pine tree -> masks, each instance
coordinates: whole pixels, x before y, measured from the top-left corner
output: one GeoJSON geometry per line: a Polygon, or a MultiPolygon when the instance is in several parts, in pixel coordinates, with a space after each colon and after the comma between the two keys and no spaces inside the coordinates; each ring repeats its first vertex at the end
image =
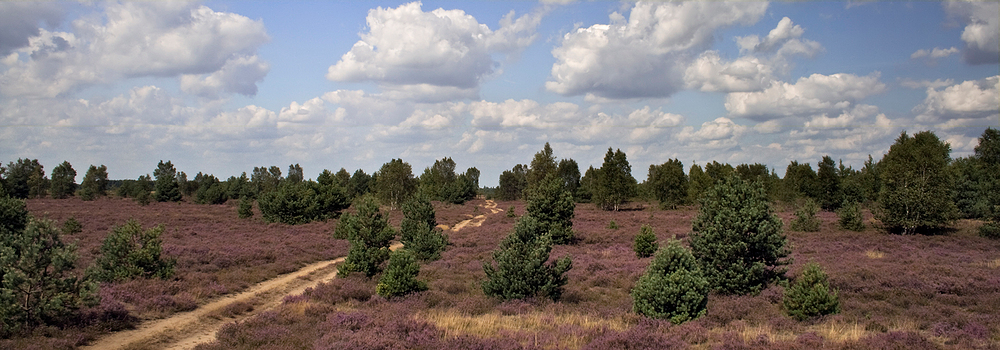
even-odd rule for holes
{"type": "Polygon", "coordinates": [[[823,156],[822,160],[818,163],[817,174],[817,188],[818,200],[821,207],[826,210],[836,210],[843,201],[843,193],[841,187],[841,179],[837,172],[836,163],[828,156],[823,156]]]}
{"type": "Polygon", "coordinates": [[[613,210],[618,211],[621,205],[628,201],[635,194],[636,186],[636,181],[631,174],[631,167],[627,160],[625,153],[619,150],[615,151],[609,148],[601,168],[598,171],[597,182],[594,189],[593,198],[594,202],[600,207],[606,210],[613,210]]]}
{"type": "Polygon", "coordinates": [[[401,223],[400,235],[404,248],[412,253],[414,257],[420,260],[436,260],[440,258],[440,254],[447,247],[448,239],[436,226],[435,211],[429,199],[423,194],[418,194],[402,205],[402,209],[404,217],[401,223]]]}
{"type": "Polygon", "coordinates": [[[644,258],[652,256],[657,251],[658,247],[656,240],[656,236],[653,232],[652,228],[648,225],[643,225],[640,230],[639,234],[634,238],[634,250],[638,258],[644,258]]]}
{"type": "Polygon", "coordinates": [[[794,213],[795,217],[791,222],[790,227],[792,231],[809,232],[818,232],[820,229],[820,222],[816,217],[819,208],[815,201],[810,198],[807,198],[802,201],[803,204],[796,209],[794,213]]]}
{"type": "Polygon", "coordinates": [[[562,295],[563,286],[569,281],[565,275],[572,267],[572,260],[568,257],[559,258],[554,264],[547,264],[552,247],[551,235],[542,230],[537,220],[528,214],[519,220],[512,233],[503,239],[497,249],[493,251],[493,258],[496,265],[487,262],[483,266],[487,278],[481,285],[485,295],[505,300],[522,299],[537,296],[547,297],[556,300],[562,295]]]}
{"type": "Polygon", "coordinates": [[[170,201],[177,202],[181,200],[182,196],[177,178],[178,174],[170,160],[165,163],[161,160],[154,171],[155,183],[155,192],[154,199],[159,202],[163,202],[170,201]]]}
{"type": "Polygon", "coordinates": [[[415,279],[419,273],[420,267],[415,256],[411,252],[405,249],[395,251],[390,254],[388,266],[380,278],[376,288],[376,293],[381,296],[386,298],[403,296],[410,293],[427,290],[426,282],[415,279]]]}
{"type": "Polygon", "coordinates": [[[387,218],[380,212],[379,207],[374,197],[370,195],[365,195],[359,199],[356,205],[358,211],[353,214],[349,213],[343,214],[335,234],[345,235],[350,244],[348,255],[340,268],[341,272],[347,274],[351,272],[362,272],[370,278],[378,274],[382,269],[381,265],[389,258],[389,248],[390,242],[395,236],[395,232],[389,225],[387,218]]]}
{"type": "Polygon", "coordinates": [[[554,244],[569,244],[573,241],[572,220],[575,215],[575,204],[571,193],[563,187],[562,179],[555,174],[552,174],[536,185],[535,189],[529,192],[526,207],[527,214],[537,219],[540,228],[551,235],[554,244]]]}
{"type": "Polygon", "coordinates": [[[838,292],[830,287],[827,277],[818,264],[808,262],[801,277],[785,291],[785,296],[783,302],[786,312],[791,316],[801,321],[812,317],[839,313],[839,303],[838,292]]]}
{"type": "Polygon", "coordinates": [[[703,275],[697,261],[688,249],[684,248],[678,240],[671,240],[666,247],[659,250],[650,265],[632,290],[633,306],[633,312],[654,318],[667,319],[673,323],[678,324],[698,318],[706,313],[708,297],[710,286],[708,281],[703,275]]]}
{"type": "Polygon", "coordinates": [[[654,196],[659,202],[661,208],[668,209],[673,209],[683,203],[688,194],[688,177],[685,175],[682,162],[676,159],[672,159],[667,162],[660,165],[650,165],[647,182],[654,196]]]}
{"type": "Polygon", "coordinates": [[[860,232],[864,230],[865,226],[860,206],[857,202],[846,202],[837,210],[838,218],[838,224],[843,229],[860,232]]]}
{"type": "Polygon", "coordinates": [[[789,253],[787,239],[782,231],[782,221],[773,213],[763,188],[760,184],[749,184],[734,175],[724,179],[704,194],[699,212],[693,223],[690,245],[694,256],[698,259],[713,289],[725,294],[743,294],[756,293],[764,289],[771,282],[784,274],[782,266],[790,263],[785,259],[789,253]]]}
{"type": "Polygon", "coordinates": [[[35,220],[19,208],[24,206],[20,200],[9,198],[0,199],[4,220],[0,227],[0,337],[6,337],[14,333],[26,331],[47,322],[63,320],[84,306],[95,304],[97,285],[85,277],[81,278],[71,274],[75,267],[77,258],[74,245],[62,242],[59,229],[51,222],[35,220]]]}

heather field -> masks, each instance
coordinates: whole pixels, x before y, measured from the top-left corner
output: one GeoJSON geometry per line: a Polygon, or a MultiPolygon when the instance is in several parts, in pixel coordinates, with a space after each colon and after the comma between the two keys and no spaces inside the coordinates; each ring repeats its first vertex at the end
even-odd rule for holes
{"type": "MultiPolygon", "coordinates": [[[[286,297],[283,305],[249,319],[222,327],[214,343],[201,345],[198,349],[634,349],[657,348],[732,349],[935,349],[1000,348],[1000,242],[976,236],[977,221],[959,221],[952,230],[937,236],[894,236],[869,228],[863,232],[839,230],[834,213],[820,212],[820,232],[787,232],[792,208],[781,209],[794,260],[787,275],[794,279],[807,262],[819,262],[840,294],[841,313],[799,323],[781,310],[782,286],[774,286],[755,296],[710,296],[707,316],[678,326],[632,314],[630,291],[652,258],[637,258],[632,250],[633,238],[644,223],[652,226],[661,243],[673,236],[686,241],[696,209],[660,210],[649,204],[634,204],[620,212],[601,211],[590,204],[578,204],[574,224],[576,244],[554,247],[551,258],[571,255],[574,263],[561,301],[533,300],[501,303],[485,297],[478,284],[484,279],[483,264],[517,220],[502,212],[493,214],[481,199],[461,205],[435,203],[439,223],[451,227],[463,220],[485,214],[482,224],[448,232],[451,242],[441,259],[422,266],[419,278],[428,282],[430,290],[390,301],[374,295],[375,283],[358,274],[342,276],[300,295],[286,297]]],[[[163,223],[165,254],[178,258],[177,273],[173,279],[102,285],[102,304],[90,310],[82,328],[44,329],[34,338],[0,346],[50,348],[79,346],[103,332],[136,324],[122,310],[141,319],[158,318],[197,307],[213,297],[231,293],[313,262],[346,255],[347,242],[331,238],[336,221],[293,226],[238,219],[234,202],[216,206],[185,203],[154,203],[143,208],[130,200],[107,199],[91,202],[41,199],[27,201],[31,213],[60,223],[73,216],[83,224],[83,232],[66,237],[78,243],[82,266],[87,266],[110,228],[134,217],[148,227],[163,223]]],[[[513,206],[518,217],[524,214],[523,202],[496,202],[500,210],[513,206]]],[[[397,226],[402,215],[394,210],[389,220],[397,226]]]]}

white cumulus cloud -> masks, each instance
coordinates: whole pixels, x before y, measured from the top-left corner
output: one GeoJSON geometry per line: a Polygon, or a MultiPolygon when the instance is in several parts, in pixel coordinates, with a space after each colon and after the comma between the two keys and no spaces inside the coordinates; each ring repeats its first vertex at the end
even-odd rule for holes
{"type": "Polygon", "coordinates": [[[857,100],[885,91],[885,85],[879,80],[880,74],[876,73],[866,76],[842,73],[829,75],[815,74],[798,79],[797,83],[791,84],[786,82],[778,83],[762,91],[756,92],[738,92],[727,94],[725,106],[730,115],[761,121],[776,118],[798,116],[805,116],[838,111],[850,108],[857,100]]]}
{"type": "Polygon", "coordinates": [[[1000,12],[1000,2],[994,1],[945,1],[943,6],[946,13],[964,23],[965,25],[960,38],[966,45],[963,54],[963,59],[970,64],[995,64],[1000,63],[1000,16],[996,15],[1000,12]]]}
{"type": "Polygon", "coordinates": [[[491,57],[493,53],[506,54],[515,53],[533,42],[536,36],[535,29],[541,20],[542,12],[535,12],[515,19],[513,11],[501,20],[500,28],[494,31],[463,11],[438,9],[428,12],[422,11],[420,2],[413,2],[394,8],[377,8],[369,11],[367,21],[368,31],[360,35],[361,39],[336,63],[329,67],[326,78],[333,81],[373,81],[399,98],[434,101],[478,96],[478,88],[481,81],[495,72],[500,64],[491,57]]]}
{"type": "Polygon", "coordinates": [[[545,87],[550,91],[565,95],[580,95],[587,94],[602,98],[668,97],[685,86],[684,77],[689,62],[711,44],[718,29],[738,24],[752,24],[759,20],[769,4],[761,2],[747,2],[735,3],[690,1],[677,3],[638,3],[630,10],[628,19],[616,12],[611,15],[609,24],[596,24],[589,27],[579,28],[564,35],[560,44],[551,51],[556,60],[551,70],[551,76],[545,87]]]}
{"type": "Polygon", "coordinates": [[[978,118],[996,116],[1000,113],[1000,76],[995,76],[977,81],[966,81],[940,89],[933,86],[928,86],[926,91],[927,95],[923,102],[914,108],[914,112],[918,113],[917,120],[923,122],[935,122],[943,120],[965,118],[978,118]]]}

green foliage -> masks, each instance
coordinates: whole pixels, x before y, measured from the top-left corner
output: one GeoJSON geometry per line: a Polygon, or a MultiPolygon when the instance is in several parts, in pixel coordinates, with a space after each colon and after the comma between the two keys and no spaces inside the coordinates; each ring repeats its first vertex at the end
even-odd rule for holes
{"type": "Polygon", "coordinates": [[[714,180],[703,171],[702,167],[694,163],[689,170],[689,174],[688,201],[694,203],[698,202],[704,193],[706,191],[713,186],[714,180]]]}
{"type": "Polygon", "coordinates": [[[390,162],[383,164],[379,171],[375,173],[375,178],[374,195],[384,204],[390,206],[390,208],[396,208],[408,199],[417,191],[418,181],[414,176],[410,164],[404,162],[400,159],[392,159],[390,162]]]}
{"type": "Polygon", "coordinates": [[[609,148],[601,168],[597,172],[597,180],[593,190],[593,201],[600,207],[605,210],[613,210],[618,211],[621,205],[628,201],[636,193],[636,181],[631,174],[631,167],[624,152],[617,150],[613,152],[611,148],[609,148]]]}
{"type": "Polygon", "coordinates": [[[860,205],[856,202],[846,202],[837,210],[838,218],[838,223],[840,228],[853,231],[860,232],[864,230],[865,226],[860,205]]]}
{"type": "Polygon", "coordinates": [[[607,226],[605,227],[608,229],[617,230],[619,227],[615,220],[610,220],[607,226]]]}
{"type": "Polygon", "coordinates": [[[502,172],[499,178],[499,186],[497,192],[497,198],[504,201],[521,199],[524,191],[527,186],[527,178],[528,166],[521,164],[517,164],[510,170],[502,172]]]}
{"type": "Polygon", "coordinates": [[[706,313],[708,297],[710,286],[708,281],[703,275],[697,261],[689,250],[685,248],[676,240],[671,240],[665,248],[659,250],[652,262],[637,282],[631,293],[633,300],[633,312],[649,317],[670,320],[674,325],[698,318],[706,313]]]}
{"type": "Polygon", "coordinates": [[[75,182],[76,172],[67,160],[53,168],[50,183],[50,193],[52,198],[61,199],[74,195],[77,185],[75,182]]]}
{"type": "Polygon", "coordinates": [[[783,187],[781,200],[788,202],[792,202],[801,197],[806,197],[817,198],[820,190],[816,172],[814,171],[809,163],[803,163],[801,164],[796,161],[791,161],[786,168],[785,175],[781,182],[783,187]]]}
{"type": "Polygon", "coordinates": [[[515,209],[516,209],[512,204],[507,210],[506,214],[505,214],[507,218],[512,218],[516,217],[515,209]]]}
{"type": "Polygon", "coordinates": [[[992,208],[989,197],[990,183],[988,172],[976,157],[963,157],[954,160],[950,165],[948,170],[954,175],[954,186],[952,190],[952,196],[957,208],[963,217],[970,218],[985,218],[989,216],[992,208]]]}
{"type": "Polygon", "coordinates": [[[563,159],[559,161],[557,169],[557,176],[562,179],[563,188],[567,191],[577,200],[578,192],[581,185],[581,175],[578,163],[572,159],[563,159]]]}
{"type": "Polygon", "coordinates": [[[24,229],[28,223],[29,217],[25,202],[22,200],[11,197],[0,197],[0,232],[18,232],[24,229]]]}
{"type": "Polygon", "coordinates": [[[416,259],[423,260],[436,260],[440,258],[442,252],[448,244],[448,238],[436,226],[435,211],[429,199],[423,195],[417,195],[402,205],[404,217],[401,223],[401,240],[405,249],[411,252],[416,259]]]}
{"type": "Polygon", "coordinates": [[[786,258],[789,253],[787,239],[782,231],[782,221],[774,214],[761,184],[750,184],[735,176],[724,179],[707,191],[703,197],[698,215],[693,222],[690,244],[694,255],[699,261],[713,289],[725,294],[741,294],[756,293],[764,289],[771,282],[784,274],[783,266],[789,263],[786,258]]]}
{"type": "Polygon", "coordinates": [[[281,170],[276,166],[271,166],[267,168],[263,167],[254,167],[252,172],[250,181],[251,193],[253,193],[254,198],[259,198],[262,194],[277,190],[279,186],[284,179],[281,170]]]}
{"type": "Polygon", "coordinates": [[[978,230],[979,235],[986,238],[995,239],[1000,239],[1000,224],[993,222],[987,222],[980,226],[978,230]]]}
{"type": "Polygon", "coordinates": [[[41,179],[37,176],[40,172],[44,176],[43,166],[36,160],[26,159],[19,159],[15,162],[9,162],[6,168],[5,182],[7,195],[16,198],[23,198],[36,197],[31,195],[33,188],[37,193],[37,184],[32,183],[32,181],[37,182],[41,179]]]}
{"type": "Polygon", "coordinates": [[[457,175],[455,172],[456,163],[450,157],[446,157],[434,162],[433,166],[425,168],[425,169],[419,180],[420,193],[433,200],[443,201],[448,197],[446,193],[447,187],[457,180],[457,175]]]}
{"type": "Polygon", "coordinates": [[[389,257],[389,262],[376,287],[376,293],[381,296],[386,298],[403,296],[410,293],[427,290],[426,282],[415,279],[419,272],[420,267],[414,254],[405,249],[401,249],[391,253],[389,257]]]}
{"type": "Polygon", "coordinates": [[[554,174],[542,180],[528,195],[526,206],[527,215],[534,217],[543,231],[550,233],[554,244],[567,244],[573,241],[572,220],[575,215],[575,203],[570,192],[564,188],[562,179],[554,174]]]}
{"type": "Polygon", "coordinates": [[[818,164],[816,189],[817,187],[817,199],[822,208],[826,210],[836,210],[843,201],[843,193],[841,187],[841,178],[838,174],[835,162],[828,156],[824,156],[818,164]]]}
{"type": "Polygon", "coordinates": [[[395,232],[389,225],[387,218],[380,212],[379,207],[374,197],[370,195],[365,195],[356,202],[357,213],[345,213],[341,218],[334,236],[341,235],[346,237],[350,244],[348,255],[340,268],[341,272],[347,274],[351,272],[363,272],[370,278],[381,272],[381,266],[389,257],[389,248],[390,242],[395,236],[395,232]]]}
{"type": "Polygon", "coordinates": [[[173,165],[169,160],[165,163],[161,160],[158,164],[153,174],[155,178],[155,192],[154,199],[159,202],[165,202],[170,201],[177,202],[182,199],[182,194],[180,190],[180,185],[178,181],[178,173],[173,165]]]}
{"type": "Polygon", "coordinates": [[[107,168],[104,164],[98,167],[91,165],[88,169],[81,183],[79,193],[82,200],[89,201],[98,197],[102,197],[107,194],[108,180],[107,168]]]}
{"type": "Polygon", "coordinates": [[[193,182],[196,188],[193,194],[197,203],[202,204],[223,204],[229,199],[229,195],[224,187],[224,183],[220,182],[215,176],[208,174],[202,174],[200,171],[196,176],[193,182]]]}
{"type": "Polygon", "coordinates": [[[661,165],[650,165],[647,181],[646,182],[652,192],[653,196],[658,200],[661,208],[668,209],[673,209],[683,203],[688,194],[688,178],[684,171],[682,162],[677,159],[671,159],[661,165]]]}
{"type": "Polygon", "coordinates": [[[238,217],[242,219],[250,218],[254,215],[252,210],[254,200],[246,196],[240,198],[238,209],[238,217]]]}
{"type": "Polygon", "coordinates": [[[893,233],[908,234],[937,230],[953,222],[959,213],[951,197],[952,184],[947,167],[950,161],[950,146],[931,132],[925,130],[910,137],[904,131],[899,137],[879,164],[882,185],[878,199],[878,210],[874,213],[886,230],[893,233]]]}
{"type": "Polygon", "coordinates": [[[62,231],[63,234],[73,234],[82,232],[83,227],[81,223],[73,217],[69,217],[63,224],[62,231]]]}
{"type": "Polygon", "coordinates": [[[791,221],[790,226],[791,230],[803,232],[818,232],[821,224],[816,215],[819,210],[819,208],[815,201],[810,198],[806,198],[798,208],[794,211],[795,218],[791,221]]]}
{"type": "Polygon", "coordinates": [[[141,225],[136,219],[131,219],[122,225],[113,227],[111,232],[103,241],[100,250],[100,254],[89,272],[94,278],[100,281],[119,281],[137,278],[157,278],[166,279],[173,275],[176,262],[173,258],[165,258],[161,256],[162,250],[162,242],[160,238],[165,228],[161,225],[144,231],[141,225]]]}
{"type": "MultiPolygon", "coordinates": [[[[30,330],[36,326],[63,321],[83,306],[92,305],[96,302],[96,284],[87,279],[71,275],[77,259],[74,245],[62,242],[59,231],[52,222],[35,220],[24,212],[13,218],[13,223],[5,221],[0,228],[0,291],[0,337],[7,337],[13,334],[30,330]]],[[[16,205],[5,199],[3,205],[5,215],[17,212],[16,205]]]]}
{"type": "Polygon", "coordinates": [[[279,222],[287,224],[301,224],[313,221],[325,220],[338,214],[349,206],[344,189],[338,186],[324,186],[312,181],[307,182],[289,183],[282,184],[277,190],[262,194],[258,199],[258,203],[263,219],[268,222],[279,222]]]}
{"type": "Polygon", "coordinates": [[[370,188],[372,181],[372,177],[364,172],[362,169],[357,169],[354,173],[349,181],[348,193],[348,197],[353,200],[353,199],[368,193],[370,192],[370,188]]]}
{"type": "Polygon", "coordinates": [[[151,202],[153,198],[152,191],[154,187],[154,183],[150,180],[150,176],[148,175],[141,175],[136,181],[133,187],[135,189],[132,196],[133,196],[136,202],[143,206],[147,205],[151,202]]]}
{"type": "Polygon", "coordinates": [[[639,233],[634,240],[634,250],[638,258],[644,258],[652,256],[658,250],[657,238],[653,231],[651,226],[647,225],[643,225],[640,229],[639,233]]]}
{"type": "Polygon", "coordinates": [[[817,263],[807,263],[802,276],[785,291],[783,304],[787,314],[801,321],[812,317],[838,313],[840,308],[839,303],[838,292],[830,287],[827,276],[817,263]]]}
{"type": "Polygon", "coordinates": [[[549,233],[543,230],[536,218],[526,214],[516,224],[513,232],[503,239],[492,255],[496,266],[492,263],[484,263],[483,267],[487,278],[481,285],[485,295],[505,300],[522,299],[537,296],[547,297],[556,300],[561,296],[563,288],[568,281],[565,275],[572,267],[572,261],[568,256],[557,260],[552,264],[547,264],[552,247],[552,241],[549,233]]]}

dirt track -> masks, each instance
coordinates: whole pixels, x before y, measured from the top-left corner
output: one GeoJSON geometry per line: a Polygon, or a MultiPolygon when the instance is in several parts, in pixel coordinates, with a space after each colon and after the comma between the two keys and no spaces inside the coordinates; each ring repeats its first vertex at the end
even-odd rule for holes
{"type": "MultiPolygon", "coordinates": [[[[241,293],[221,297],[191,311],[177,314],[168,318],[150,321],[139,325],[136,329],[118,332],[99,339],[92,344],[81,348],[97,350],[131,348],[170,349],[190,349],[199,344],[214,341],[216,333],[224,324],[248,318],[279,305],[286,296],[302,294],[306,289],[334,278],[338,271],[336,265],[345,259],[341,258],[313,263],[295,272],[262,282],[241,293]],[[233,318],[219,317],[218,313],[227,307],[237,303],[248,303],[253,306],[253,310],[233,318]]],[[[485,215],[479,215],[458,223],[449,231],[456,232],[466,227],[479,227],[485,220],[485,215]]],[[[501,211],[491,199],[483,206],[494,214],[501,211]]],[[[389,248],[395,250],[401,248],[402,244],[396,243],[389,248]]]]}

